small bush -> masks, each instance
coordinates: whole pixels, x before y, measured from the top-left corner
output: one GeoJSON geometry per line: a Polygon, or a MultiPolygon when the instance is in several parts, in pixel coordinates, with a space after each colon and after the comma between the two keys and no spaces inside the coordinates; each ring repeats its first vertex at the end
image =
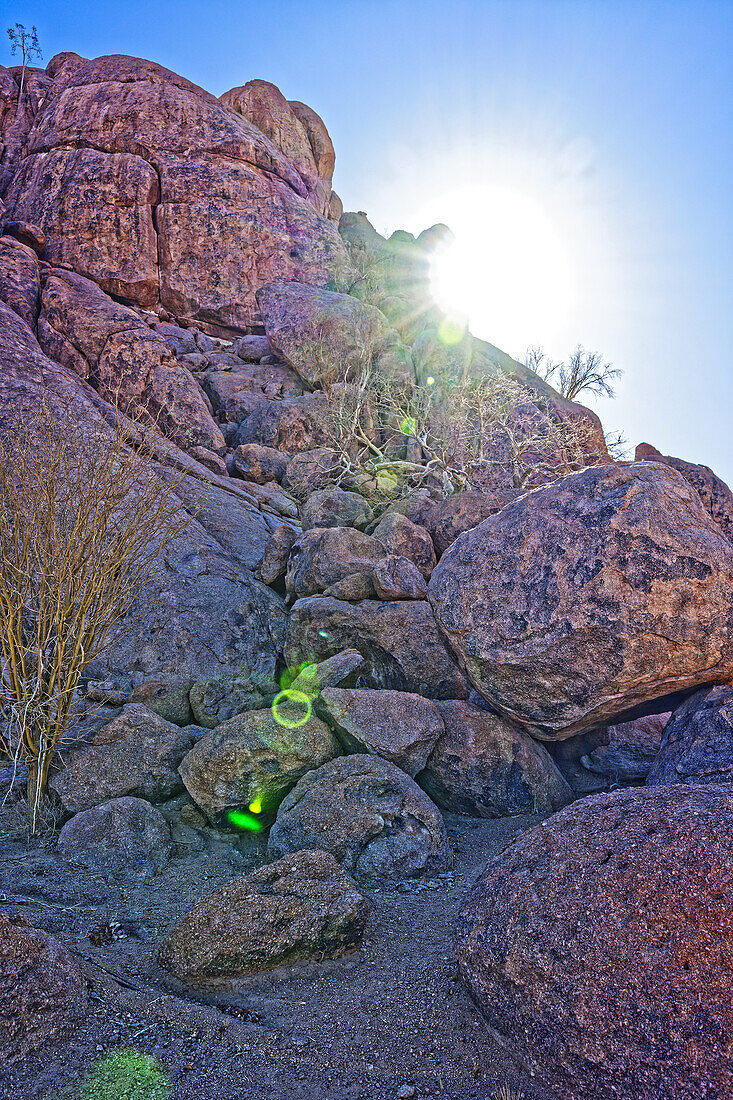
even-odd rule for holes
{"type": "Polygon", "coordinates": [[[82,1086],[81,1100],[169,1100],[172,1089],[165,1073],[154,1058],[142,1052],[131,1049],[118,1049],[104,1055],[90,1072],[82,1086]]]}

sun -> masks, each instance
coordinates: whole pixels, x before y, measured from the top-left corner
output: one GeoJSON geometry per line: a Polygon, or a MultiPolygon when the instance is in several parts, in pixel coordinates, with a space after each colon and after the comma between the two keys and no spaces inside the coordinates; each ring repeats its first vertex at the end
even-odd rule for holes
{"type": "Polygon", "coordinates": [[[434,299],[446,312],[467,315],[472,332],[517,357],[530,345],[553,346],[565,330],[574,305],[575,291],[573,273],[563,235],[539,201],[519,191],[504,187],[478,186],[459,189],[446,196],[444,219],[453,232],[453,240],[436,252],[432,263],[431,282],[434,299]]]}

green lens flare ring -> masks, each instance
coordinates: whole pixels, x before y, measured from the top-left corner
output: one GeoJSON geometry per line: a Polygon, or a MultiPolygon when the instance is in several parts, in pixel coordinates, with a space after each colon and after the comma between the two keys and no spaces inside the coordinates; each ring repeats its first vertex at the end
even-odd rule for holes
{"type": "Polygon", "coordinates": [[[280,692],[272,702],[271,708],[274,719],[282,726],[289,729],[296,729],[306,724],[312,715],[312,701],[306,693],[293,689],[287,689],[280,692]],[[305,712],[296,716],[284,711],[288,704],[302,707],[305,712]]]}

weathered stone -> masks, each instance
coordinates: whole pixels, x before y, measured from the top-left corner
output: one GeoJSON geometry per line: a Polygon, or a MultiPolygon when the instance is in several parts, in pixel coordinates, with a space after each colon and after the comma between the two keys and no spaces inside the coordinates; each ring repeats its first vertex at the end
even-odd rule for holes
{"type": "Polygon", "coordinates": [[[298,532],[290,526],[281,524],[274,529],[265,547],[263,558],[259,568],[259,577],[265,584],[272,585],[284,578],[287,567],[287,562],[291,550],[298,537],[298,532]]]}
{"type": "MultiPolygon", "coordinates": [[[[232,357],[239,366],[235,368],[221,369],[207,369],[201,380],[219,418],[233,424],[241,424],[263,401],[286,397],[303,395],[303,385],[297,374],[283,364],[253,365],[244,366],[238,359],[232,357]]],[[[203,367],[211,361],[204,359],[203,367]]]]}
{"type": "Polygon", "coordinates": [[[4,236],[0,241],[0,299],[22,318],[31,328],[35,327],[39,312],[40,283],[38,262],[34,253],[28,248],[4,236]]]}
{"type": "Polygon", "coordinates": [[[271,349],[266,336],[252,335],[246,335],[241,337],[233,343],[231,351],[239,358],[245,362],[250,363],[259,363],[263,357],[270,354],[271,349]]]}
{"type": "Polygon", "coordinates": [[[253,125],[200,88],[154,63],[117,55],[63,65],[51,81],[34,120],[32,140],[6,194],[9,217],[33,221],[45,231],[50,261],[68,263],[115,295],[143,307],[162,303],[167,313],[228,333],[257,322],[254,289],[274,279],[294,279],[323,285],[343,268],[346,253],[334,225],[316,211],[325,206],[320,184],[317,199],[284,154],[253,125]]]}
{"type": "Polygon", "coordinates": [[[355,648],[365,658],[355,686],[367,688],[387,688],[416,693],[433,699],[466,698],[470,689],[461,671],[449,653],[437,629],[430,605],[422,601],[379,602],[368,600],[355,605],[329,597],[310,597],[296,601],[291,610],[285,652],[287,662],[292,665],[307,661],[320,661],[346,648],[355,648]]]}
{"type": "Polygon", "coordinates": [[[516,814],[555,812],[572,800],[573,792],[560,774],[548,752],[525,733],[511,726],[501,718],[466,702],[456,700],[435,703],[444,729],[417,781],[443,811],[490,818],[516,814]]]}
{"type": "Polygon", "coordinates": [[[331,381],[346,381],[367,363],[376,362],[378,368],[395,378],[406,377],[411,366],[408,353],[402,346],[398,335],[380,311],[347,294],[340,294],[292,282],[278,281],[260,288],[256,295],[269,341],[274,350],[310,385],[331,381]]]}
{"type": "Polygon", "coordinates": [[[664,729],[659,752],[647,776],[647,785],[654,786],[682,783],[689,784],[712,784],[730,786],[733,782],[733,685],[706,688],[695,693],[674,711],[664,729]]]}
{"type": "Polygon", "coordinates": [[[112,877],[121,877],[140,882],[161,871],[169,862],[172,852],[170,829],[161,812],[141,798],[125,797],[113,799],[77,814],[61,828],[56,851],[66,860],[112,877]]]}
{"type": "Polygon", "coordinates": [[[389,555],[375,565],[373,574],[375,591],[378,598],[382,600],[425,600],[427,595],[427,588],[425,578],[414,563],[409,558],[393,555],[389,555]]]}
{"type": "Polygon", "coordinates": [[[321,392],[293,398],[287,397],[281,400],[260,400],[251,413],[240,423],[236,438],[238,444],[257,443],[274,448],[284,453],[296,454],[311,451],[324,445],[330,438],[325,421],[326,415],[326,398],[321,392]]]}
{"type": "Polygon", "coordinates": [[[289,595],[297,597],[317,594],[336,582],[357,572],[370,572],[374,564],[385,556],[385,550],[381,543],[360,531],[344,527],[315,528],[303,533],[294,544],[290,552],[286,576],[286,588],[289,595]]]}
{"type": "Polygon", "coordinates": [[[366,500],[358,494],[335,487],[317,490],[309,495],[301,510],[301,520],[304,532],[313,528],[348,527],[362,529],[370,523],[372,518],[372,510],[366,500]]]}
{"type": "Polygon", "coordinates": [[[32,927],[23,917],[12,917],[0,912],[0,1049],[3,1061],[12,1063],[42,1049],[48,1044],[68,1037],[82,1021],[87,1010],[88,998],[86,980],[68,951],[60,942],[45,932],[32,927]]]}
{"type": "Polygon", "coordinates": [[[519,499],[462,537],[443,556],[430,581],[429,594],[438,621],[470,679],[495,710],[542,739],[561,739],[604,723],[633,708],[704,683],[723,682],[733,677],[733,548],[684,477],[664,465],[645,463],[587,468],[519,499]]]}
{"type": "Polygon", "coordinates": [[[294,455],[288,463],[284,483],[300,500],[306,497],[316,489],[330,487],[341,471],[339,456],[332,448],[324,446],[305,451],[294,455]]]}
{"type": "Polygon", "coordinates": [[[156,677],[135,686],[130,693],[128,702],[142,704],[150,711],[158,715],[166,721],[182,727],[188,725],[193,719],[189,697],[191,681],[187,679],[177,683],[169,681],[161,677],[156,677]]]}
{"type": "Polygon", "coordinates": [[[339,600],[354,602],[376,598],[377,594],[374,579],[373,571],[360,571],[348,575],[340,580],[327,586],[323,591],[323,595],[339,600]]]}
{"type": "Polygon", "coordinates": [[[39,227],[28,222],[18,221],[4,221],[2,227],[3,235],[13,238],[33,251],[40,258],[44,258],[46,245],[45,233],[39,227]]]}
{"type": "Polygon", "coordinates": [[[317,664],[307,663],[301,666],[299,672],[291,684],[291,690],[302,692],[312,699],[316,698],[322,689],[335,687],[344,681],[363,665],[363,657],[355,649],[347,649],[317,664]]]}
{"type": "Polygon", "coordinates": [[[689,462],[673,457],[661,455],[655,448],[645,443],[637,445],[635,457],[637,462],[646,460],[667,465],[677,470],[696,490],[709,513],[729,539],[733,540],[733,494],[727,484],[706,466],[689,462]]]}
{"type": "Polygon", "coordinates": [[[462,908],[457,931],[460,973],[488,1023],[530,1064],[553,1094],[568,1100],[635,1100],[639,1097],[673,1097],[677,1100],[728,1096],[733,1091],[733,941],[729,932],[733,897],[733,799],[719,789],[681,786],[631,790],[585,798],[521,836],[489,863],[462,908]]]}
{"type": "Polygon", "coordinates": [[[274,449],[257,444],[251,443],[241,445],[236,448],[233,455],[233,462],[234,470],[244,479],[260,484],[264,484],[270,481],[281,482],[285,474],[287,463],[290,456],[274,449]]]}
{"type": "Polygon", "coordinates": [[[181,918],[162,944],[158,956],[160,964],[181,980],[189,982],[253,973],[301,960],[337,957],[358,946],[365,928],[369,906],[354,882],[330,855],[321,851],[300,851],[262,867],[247,877],[233,880],[202,900],[181,918]]]}
{"type": "Polygon", "coordinates": [[[439,557],[451,546],[460,535],[476,527],[482,522],[497,513],[507,504],[522,494],[515,490],[485,493],[472,490],[454,494],[443,501],[432,503],[425,511],[422,521],[432,537],[436,552],[439,557]]]}
{"type": "Polygon", "coordinates": [[[89,744],[70,748],[64,755],[65,767],[50,778],[49,787],[67,814],[74,814],[107,801],[125,796],[132,796],[154,802],[164,801],[180,789],[178,766],[191,745],[190,738],[183,730],[153,713],[140,703],[131,703],[123,707],[121,714],[99,730],[89,744]]]}
{"type": "Polygon", "coordinates": [[[237,714],[252,710],[259,710],[265,705],[268,695],[271,699],[277,691],[273,680],[268,684],[255,684],[246,673],[198,680],[192,685],[189,694],[189,699],[194,719],[202,727],[212,729],[237,714]]]}
{"type": "Polygon", "coordinates": [[[390,554],[402,556],[411,560],[418,568],[425,578],[429,580],[436,563],[435,549],[429,532],[398,512],[387,512],[372,533],[386,547],[390,554]]]}
{"type": "MultiPolygon", "coordinates": [[[[670,711],[639,718],[609,727],[606,733],[605,743],[598,745],[582,755],[581,760],[584,767],[616,784],[644,781],[659,753],[665,728],[671,716],[670,711]]],[[[683,781],[680,777],[672,782],[683,781]]]]}
{"type": "Polygon", "coordinates": [[[345,689],[333,687],[323,689],[316,704],[317,710],[333,729],[346,752],[373,754],[389,761],[414,778],[424,767],[438,739],[443,732],[443,723],[434,703],[416,694],[389,690],[345,689]]]}
{"type": "Polygon", "coordinates": [[[271,709],[237,714],[197,742],[181,763],[180,774],[191,797],[214,824],[227,824],[231,811],[250,812],[263,826],[271,822],[282,799],[304,774],[338,755],[340,746],[328,728],[297,701],[291,704],[284,697],[271,709]]]}
{"type": "Polygon", "coordinates": [[[303,777],[282,804],[269,836],[268,853],[272,859],[300,850],[316,848],[329,852],[355,878],[366,883],[433,876],[450,868],[453,857],[440,813],[414,781],[393,765],[374,756],[352,755],[334,760],[303,777]]]}

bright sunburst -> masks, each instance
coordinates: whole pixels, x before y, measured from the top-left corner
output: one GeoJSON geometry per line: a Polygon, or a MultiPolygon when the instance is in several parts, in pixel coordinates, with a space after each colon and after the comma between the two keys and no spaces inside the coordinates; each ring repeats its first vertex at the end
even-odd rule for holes
{"type": "Polygon", "coordinates": [[[517,357],[529,344],[551,345],[564,330],[575,296],[571,266],[560,231],[537,202],[522,193],[505,188],[482,186],[462,188],[445,197],[445,220],[454,233],[454,241],[436,254],[432,268],[432,288],[437,302],[448,311],[467,314],[473,332],[517,357]]]}

